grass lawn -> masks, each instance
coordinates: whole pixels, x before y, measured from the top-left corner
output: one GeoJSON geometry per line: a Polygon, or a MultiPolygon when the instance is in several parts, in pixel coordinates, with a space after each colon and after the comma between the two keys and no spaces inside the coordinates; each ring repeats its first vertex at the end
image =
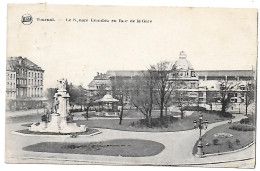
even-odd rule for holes
{"type": "Polygon", "coordinates": [[[152,156],[158,154],[165,149],[164,145],[160,143],[148,140],[132,139],[116,139],[114,140],[97,142],[85,143],[76,143],[54,142],[44,142],[28,146],[23,148],[23,150],[37,152],[59,153],[76,154],[99,155],[112,156],[135,157],[152,156]]]}
{"type": "MultiPolygon", "coordinates": [[[[229,129],[229,127],[239,123],[234,123],[230,124],[227,124],[216,127],[211,130],[210,129],[207,133],[203,135],[202,140],[203,146],[203,150],[205,154],[209,154],[223,152],[231,151],[239,149],[244,147],[253,141],[254,141],[255,137],[255,131],[240,131],[229,129]],[[216,137],[213,135],[219,133],[226,133],[234,135],[232,137],[224,138],[216,137]],[[218,141],[217,145],[214,145],[213,140],[214,139],[219,139],[216,141],[218,141]],[[209,145],[207,146],[204,144],[208,143],[209,145]]],[[[194,155],[197,151],[197,142],[194,147],[193,150],[194,155]]]]}
{"type": "MultiPolygon", "coordinates": [[[[199,112],[195,112],[189,116],[185,117],[183,118],[185,119],[179,119],[175,121],[171,124],[170,123],[166,129],[165,127],[159,128],[155,127],[155,128],[140,127],[136,127],[132,126],[131,125],[132,122],[136,122],[140,119],[133,118],[127,119],[123,119],[122,124],[123,125],[119,125],[119,118],[109,119],[91,119],[91,117],[88,121],[86,120],[76,120],[75,122],[79,125],[86,125],[87,127],[94,128],[103,128],[120,130],[131,131],[159,132],[164,131],[171,131],[171,132],[175,131],[179,131],[193,129],[193,121],[198,119],[199,115],[199,112]]],[[[206,112],[204,114],[203,112],[203,117],[209,121],[209,124],[212,123],[225,120],[229,119],[227,118],[222,118],[215,114],[210,114],[206,112]]]]}

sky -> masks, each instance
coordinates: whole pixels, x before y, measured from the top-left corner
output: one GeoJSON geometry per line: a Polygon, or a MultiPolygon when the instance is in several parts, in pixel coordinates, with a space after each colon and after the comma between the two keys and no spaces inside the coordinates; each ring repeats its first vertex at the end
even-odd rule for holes
{"type": "Polygon", "coordinates": [[[187,58],[196,70],[231,70],[250,69],[255,68],[257,55],[257,11],[253,9],[204,8],[147,7],[124,7],[102,6],[69,6],[63,5],[59,6],[42,4],[36,5],[29,5],[25,8],[19,5],[9,5],[8,14],[7,53],[7,57],[14,56],[19,56],[26,57],[44,69],[44,88],[52,87],[56,85],[56,80],[60,78],[67,78],[70,83],[81,84],[86,87],[98,71],[104,73],[108,70],[143,70],[148,68],[152,64],[165,60],[173,62],[177,60],[180,51],[185,51],[187,58]],[[31,14],[33,18],[33,22],[29,25],[25,25],[21,23],[21,16],[25,14],[31,14]],[[116,20],[116,23],[112,23],[90,22],[91,19],[99,19],[116,20]],[[88,19],[88,22],[82,22],[66,21],[66,19],[88,19]],[[48,18],[54,18],[54,22],[37,21],[37,18],[45,19],[48,18]],[[136,23],[137,18],[139,20],[150,20],[153,22],[147,23],[136,23]],[[118,19],[128,20],[128,23],[119,23],[118,19]],[[129,20],[136,20],[131,24],[129,20]]]}

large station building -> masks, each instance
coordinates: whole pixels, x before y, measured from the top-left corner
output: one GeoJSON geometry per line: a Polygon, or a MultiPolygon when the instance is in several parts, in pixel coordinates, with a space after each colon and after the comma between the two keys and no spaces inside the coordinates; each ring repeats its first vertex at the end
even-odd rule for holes
{"type": "Polygon", "coordinates": [[[7,109],[11,110],[35,108],[42,107],[43,105],[43,75],[44,71],[42,68],[26,58],[20,57],[9,57],[6,64],[6,101],[7,99],[6,105],[7,109]]]}
{"type": "MultiPolygon", "coordinates": [[[[218,95],[220,88],[220,83],[224,80],[231,82],[238,85],[235,91],[230,92],[231,96],[230,100],[232,104],[228,110],[235,113],[239,113],[245,111],[245,105],[247,86],[252,84],[255,80],[254,75],[255,74],[253,70],[195,70],[190,63],[187,58],[185,52],[181,51],[178,60],[174,63],[173,67],[178,73],[178,80],[185,82],[185,87],[181,87],[182,91],[186,92],[189,98],[195,100],[197,105],[198,104],[203,107],[208,108],[215,110],[220,110],[221,108],[218,95]],[[209,92],[213,93],[215,101],[209,105],[208,100],[209,92]]],[[[111,93],[112,89],[112,84],[111,80],[114,78],[121,78],[129,80],[142,75],[142,71],[109,70],[105,73],[98,73],[94,78],[88,85],[88,89],[89,96],[93,96],[102,90],[103,91],[105,90],[111,93]]],[[[254,112],[254,106],[251,105],[251,112],[254,112]]]]}

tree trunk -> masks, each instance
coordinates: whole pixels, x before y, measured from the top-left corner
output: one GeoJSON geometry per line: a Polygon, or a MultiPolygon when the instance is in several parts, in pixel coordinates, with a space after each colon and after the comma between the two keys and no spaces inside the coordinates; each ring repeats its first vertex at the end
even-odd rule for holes
{"type": "Polygon", "coordinates": [[[151,128],[152,127],[151,122],[151,116],[148,116],[148,127],[151,128]]]}
{"type": "Polygon", "coordinates": [[[146,119],[146,126],[149,127],[150,127],[149,122],[149,118],[148,114],[145,115],[146,119]]]}
{"type": "Polygon", "coordinates": [[[160,117],[162,125],[163,123],[163,111],[164,107],[163,102],[164,104],[164,98],[161,98],[160,107],[160,117]]]}
{"type": "Polygon", "coordinates": [[[222,115],[225,115],[226,109],[226,108],[225,104],[222,104],[222,108],[221,111],[222,115]]]}
{"type": "Polygon", "coordinates": [[[123,111],[123,106],[120,112],[120,115],[119,120],[120,118],[119,125],[123,124],[122,123],[123,111]]]}
{"type": "Polygon", "coordinates": [[[146,116],[147,122],[147,127],[151,128],[152,127],[151,124],[151,111],[149,111],[146,116]]]}
{"type": "Polygon", "coordinates": [[[122,106],[120,113],[119,121],[119,125],[123,124],[122,123],[123,113],[123,102],[121,102],[121,106],[122,106]]]}
{"type": "Polygon", "coordinates": [[[181,110],[181,119],[185,118],[184,117],[184,112],[185,111],[181,110]]]}
{"type": "Polygon", "coordinates": [[[244,115],[247,115],[248,111],[248,103],[247,92],[246,94],[246,100],[245,104],[246,108],[246,114],[244,115]]]}
{"type": "Polygon", "coordinates": [[[86,118],[88,121],[89,115],[88,114],[89,108],[88,106],[86,109],[86,118]]]}

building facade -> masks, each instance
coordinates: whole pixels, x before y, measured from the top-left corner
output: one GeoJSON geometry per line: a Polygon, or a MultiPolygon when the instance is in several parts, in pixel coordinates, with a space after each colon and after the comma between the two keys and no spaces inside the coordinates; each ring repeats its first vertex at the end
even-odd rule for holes
{"type": "MultiPolygon", "coordinates": [[[[229,105],[228,111],[235,113],[239,113],[245,111],[245,105],[247,96],[248,88],[255,82],[253,70],[194,70],[191,64],[187,59],[185,52],[181,51],[178,60],[174,63],[173,68],[176,73],[177,70],[177,77],[169,77],[169,81],[175,81],[182,82],[182,86],[176,90],[186,95],[192,102],[193,100],[194,105],[198,105],[204,107],[209,110],[221,110],[220,99],[220,93],[221,83],[225,81],[237,86],[227,94],[230,98],[231,105],[229,105]]],[[[91,82],[88,87],[88,91],[90,96],[94,94],[99,91],[99,84],[106,88],[107,91],[111,91],[111,80],[115,78],[119,78],[127,80],[130,80],[136,77],[140,77],[143,71],[121,71],[111,70],[102,75],[102,79],[100,79],[100,75],[97,75],[91,82]]]]}
{"type": "Polygon", "coordinates": [[[20,57],[9,57],[7,61],[6,72],[6,93],[7,105],[7,109],[12,110],[26,109],[42,107],[43,105],[43,76],[44,70],[33,62],[26,58],[20,57]]]}

